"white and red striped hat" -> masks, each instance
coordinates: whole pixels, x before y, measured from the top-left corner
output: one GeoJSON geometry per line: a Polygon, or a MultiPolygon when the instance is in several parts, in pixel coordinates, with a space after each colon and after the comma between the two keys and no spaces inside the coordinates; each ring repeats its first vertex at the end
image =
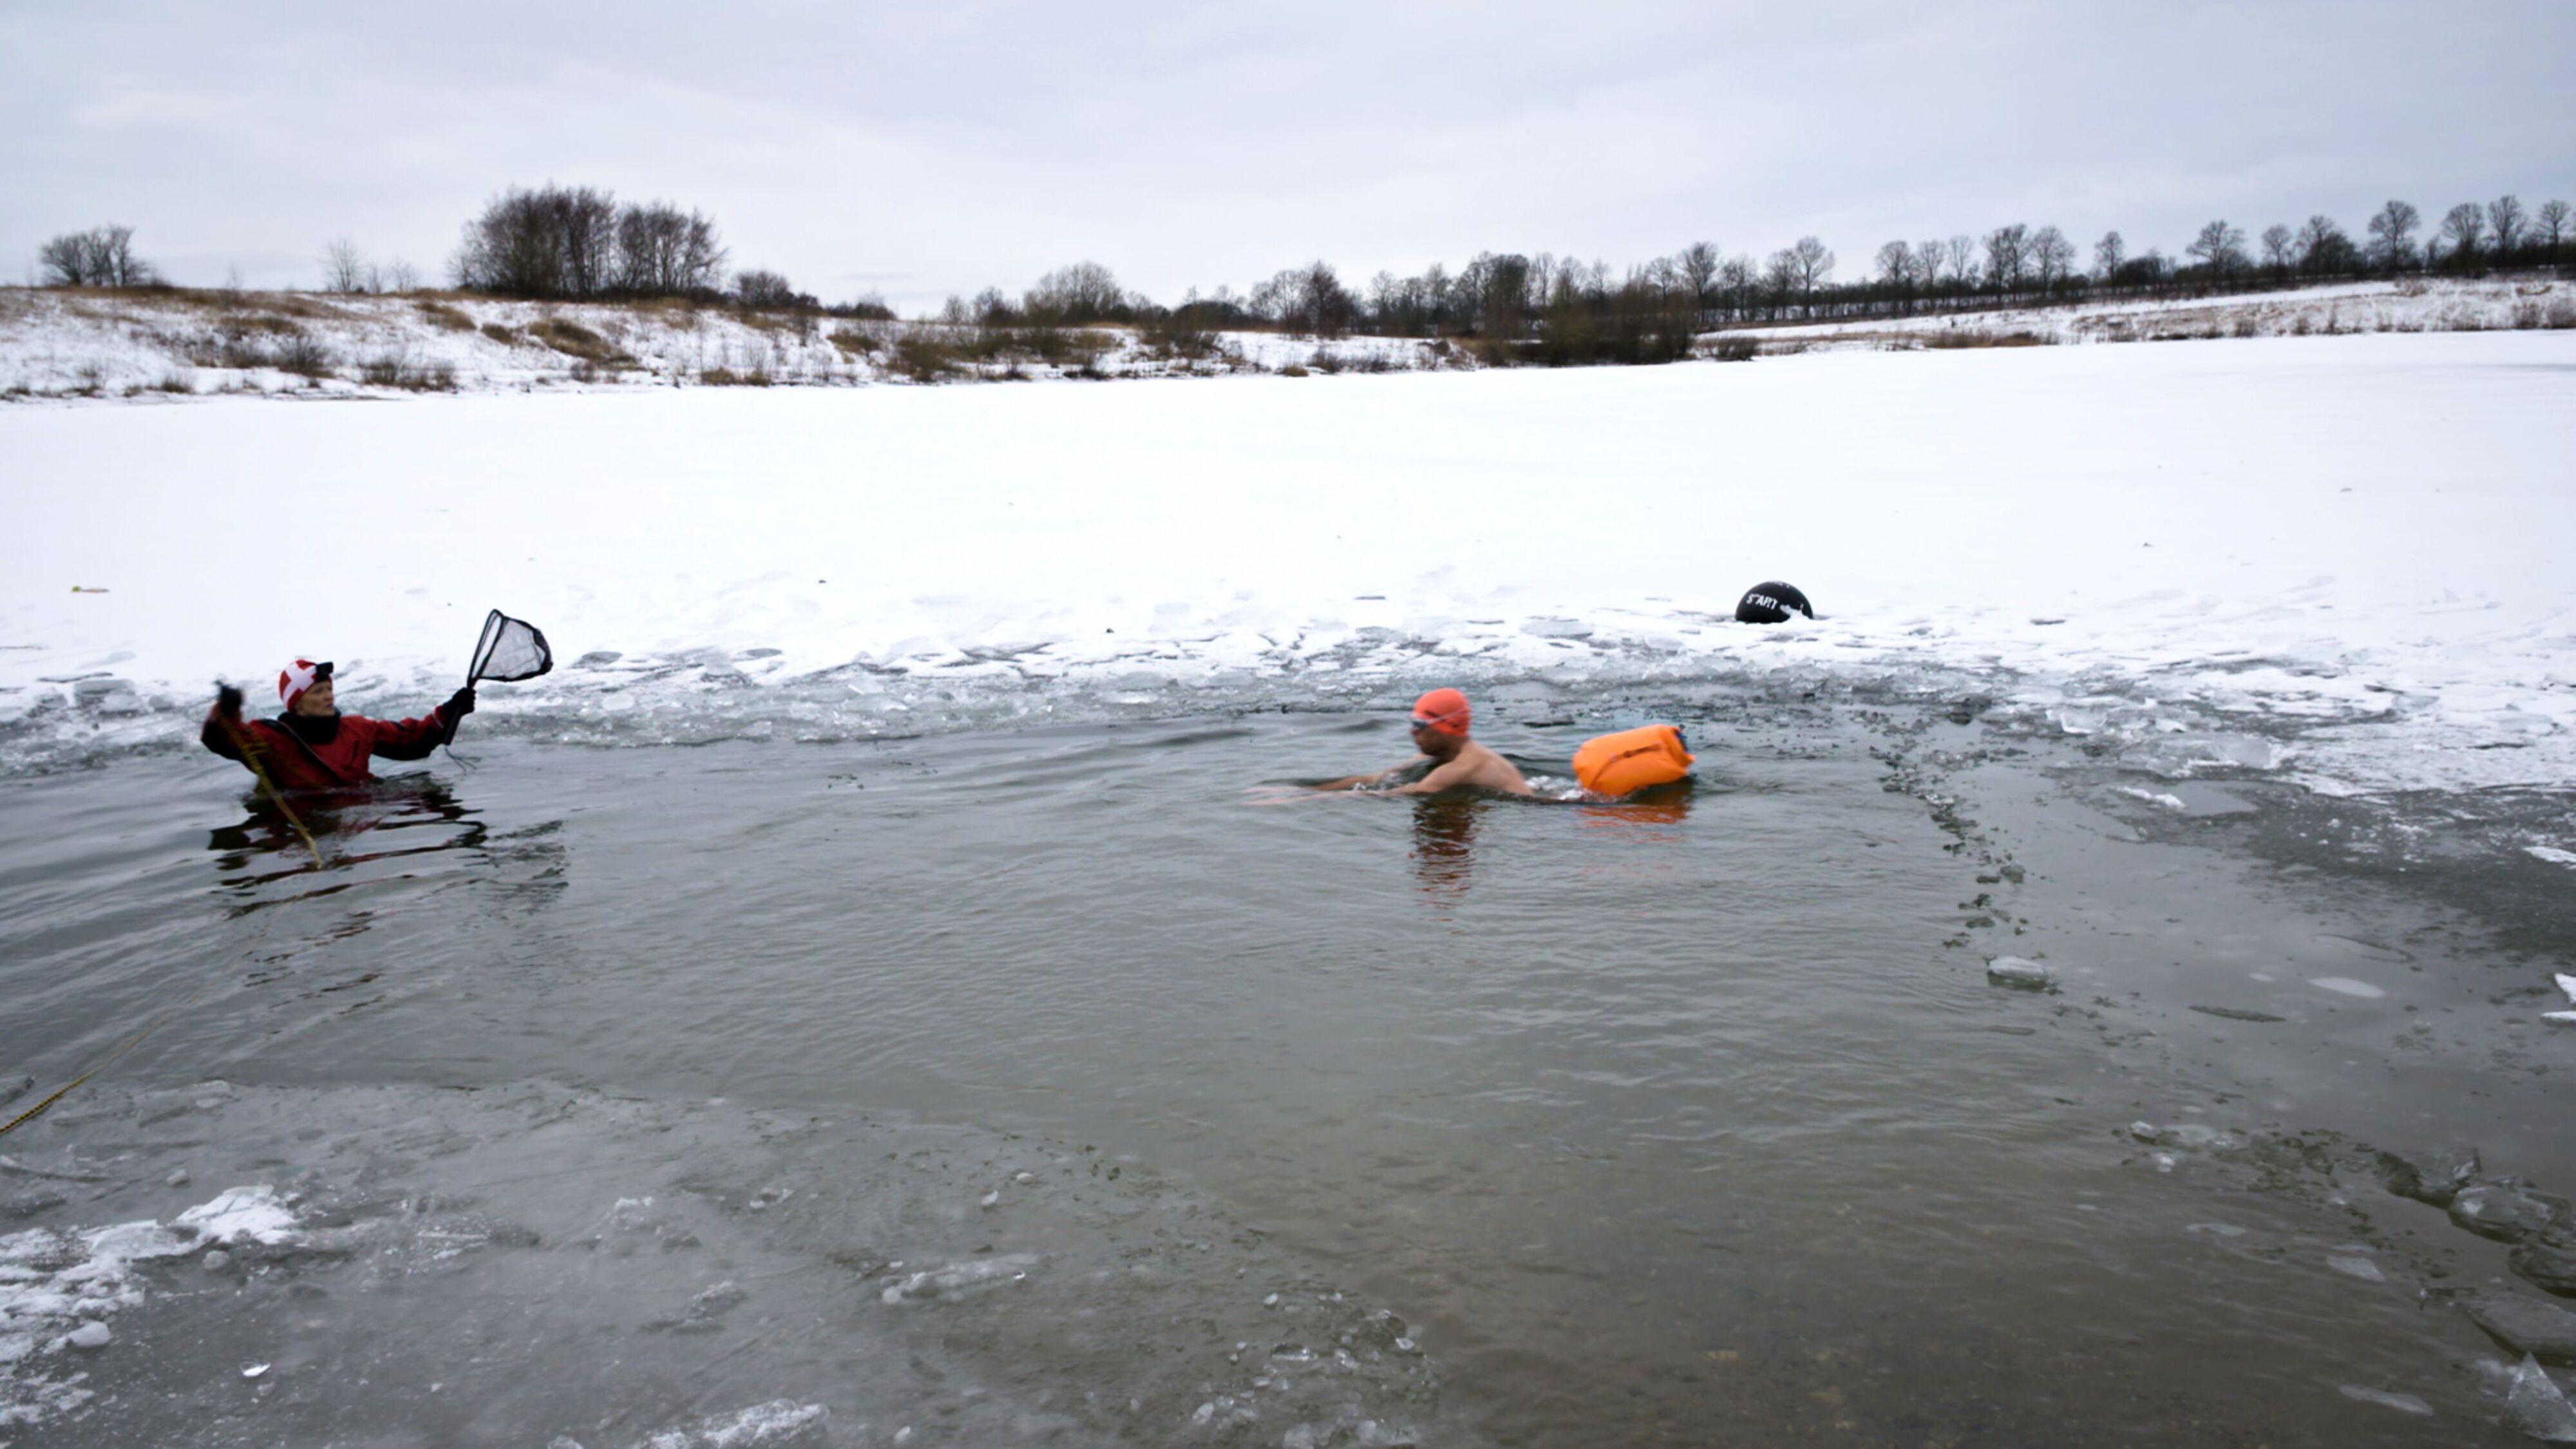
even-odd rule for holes
{"type": "Polygon", "coordinates": [[[291,711],[299,697],[315,684],[331,677],[334,665],[328,661],[316,662],[298,657],[280,673],[278,681],[279,697],[284,707],[291,711]]]}

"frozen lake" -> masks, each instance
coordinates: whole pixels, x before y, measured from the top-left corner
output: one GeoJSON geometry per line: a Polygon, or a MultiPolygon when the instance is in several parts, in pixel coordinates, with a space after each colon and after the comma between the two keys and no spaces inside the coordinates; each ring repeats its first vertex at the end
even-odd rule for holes
{"type": "Polygon", "coordinates": [[[2524,1252],[2391,1190],[2391,1161],[2473,1143],[2489,1194],[2567,1190],[2570,1031],[2540,1020],[2576,953],[2568,760],[2567,339],[2485,334],[1792,359],[1656,371],[901,391],[0,410],[20,528],[0,542],[0,1078],[48,1092],[157,1022],[112,1068],[0,1143],[1,1434],[41,1443],[1931,1443],[2020,1442],[2513,1443],[2495,1345],[2472,1319],[2476,1292],[2551,1302],[2524,1252]],[[530,687],[490,687],[458,750],[317,821],[325,867],[189,739],[205,676],[253,679],[295,650],[342,655],[353,708],[408,711],[445,694],[488,603],[543,623],[567,666],[530,687]],[[1668,718],[1702,751],[1696,791],[1652,807],[1268,797],[1257,787],[1391,763],[1411,691],[1454,679],[1477,691],[1480,737],[1552,777],[1585,735],[1668,718]],[[267,523],[331,503],[322,580],[302,588],[269,568],[267,523]],[[1806,585],[1825,618],[1764,631],[1723,622],[1738,590],[1769,576],[1806,585]],[[1990,982],[2000,956],[2038,962],[2052,993],[1990,982]]]}

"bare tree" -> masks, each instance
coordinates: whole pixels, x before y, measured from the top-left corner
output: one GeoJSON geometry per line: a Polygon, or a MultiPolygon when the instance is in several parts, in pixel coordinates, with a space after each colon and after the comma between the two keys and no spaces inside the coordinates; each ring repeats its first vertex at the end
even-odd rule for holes
{"type": "Polygon", "coordinates": [[[1875,264],[1879,273],[1890,286],[1901,293],[1909,291],[1915,282],[1916,266],[1912,246],[1904,240],[1892,240],[1883,244],[1876,253],[1875,264]]]}
{"type": "Polygon", "coordinates": [[[615,289],[635,295],[663,296],[704,294],[715,290],[729,253],[719,244],[714,223],[696,210],[684,211],[669,202],[627,206],[619,215],[616,239],[615,289]]]}
{"type": "Polygon", "coordinates": [[[2420,213],[2411,203],[2392,199],[2371,218],[2367,228],[2373,239],[2371,250],[2373,256],[2383,268],[2395,269],[2413,262],[2416,253],[2411,237],[2420,222],[2420,213]]]}
{"type": "Polygon", "coordinates": [[[1972,284],[1975,273],[1976,244],[1973,238],[1964,234],[1957,234],[1949,238],[1942,248],[1947,258],[1949,278],[1954,285],[1965,286],[1972,284]]]}
{"type": "Polygon", "coordinates": [[[1814,296],[1819,287],[1827,283],[1836,264],[1835,254],[1813,235],[1799,238],[1783,255],[1790,257],[1795,286],[1807,315],[1813,315],[1814,296]]]}
{"type": "Polygon", "coordinates": [[[1109,267],[1087,259],[1053,271],[1040,278],[1023,297],[1023,308],[1034,317],[1063,323],[1078,324],[1106,319],[1123,310],[1124,294],[1109,267]]]}
{"type": "Polygon", "coordinates": [[[2545,259],[2555,261],[2558,251],[2569,235],[2572,221],[2570,204],[2563,200],[2554,199],[2541,205],[2534,216],[2534,240],[2545,249],[2545,259]]]}
{"type": "Polygon", "coordinates": [[[2496,249],[2500,255],[2508,256],[2519,247],[2528,217],[2516,194],[2506,193],[2487,205],[2486,218],[2488,228],[2494,237],[2496,249]]]}
{"type": "Polygon", "coordinates": [[[2460,203],[2445,214],[2438,235],[2449,243],[2450,257],[2457,262],[2465,262],[2474,258],[2486,236],[2484,211],[2477,203],[2460,203]]]}
{"type": "Polygon", "coordinates": [[[2126,258],[2124,239],[2117,230],[2107,231],[2095,245],[2093,253],[2095,274],[2106,283],[2119,271],[2126,258]]]}
{"type": "Polygon", "coordinates": [[[534,191],[514,189],[488,204],[483,214],[470,223],[451,268],[458,286],[512,296],[586,298],[611,290],[616,278],[614,263],[619,214],[609,193],[592,188],[548,186],[534,191]]]}
{"type": "Polygon", "coordinates": [[[355,242],[345,236],[329,242],[322,256],[323,291],[335,293],[359,293],[372,290],[370,279],[371,268],[355,242]]]}
{"type": "Polygon", "coordinates": [[[111,223],[85,232],[59,235],[44,243],[38,254],[45,286],[135,287],[153,285],[160,280],[157,270],[134,254],[131,244],[132,228],[111,223]]]}
{"type": "Polygon", "coordinates": [[[2276,223],[2266,228],[2260,238],[2263,260],[2279,276],[2287,276],[2297,255],[2296,234],[2285,224],[2276,223]]]}
{"type": "Polygon", "coordinates": [[[2331,275],[2351,270],[2359,255],[2350,239],[2332,218],[2318,214],[2311,216],[2298,233],[2294,243],[2298,265],[2311,275],[2331,275]]]}
{"type": "Polygon", "coordinates": [[[1927,293],[1937,288],[1941,280],[1946,245],[1938,238],[1929,238],[1916,243],[1914,250],[1914,261],[1918,286],[1927,293]]]}
{"type": "Polygon", "coordinates": [[[2230,276],[2246,264],[2245,237],[2242,230],[2222,220],[2214,220],[2206,225],[2187,249],[2187,254],[2199,259],[2215,277],[2230,276]]]}
{"type": "Polygon", "coordinates": [[[1689,245],[1677,255],[1676,261],[1693,299],[1699,325],[1705,325],[1714,298],[1713,293],[1720,266],[1720,254],[1711,242],[1699,241],[1689,245]]]}
{"type": "Polygon", "coordinates": [[[389,292],[406,293],[417,289],[419,282],[417,269],[406,260],[396,259],[384,267],[381,276],[381,289],[389,292]]]}
{"type": "Polygon", "coordinates": [[[2076,248],[2056,226],[2042,226],[2030,239],[2028,258],[2043,293],[2053,290],[2058,283],[2071,275],[2076,258],[2076,248]]]}
{"type": "Polygon", "coordinates": [[[1740,253],[1721,263],[1717,289],[1731,318],[1740,320],[1752,311],[1759,282],[1759,274],[1752,258],[1747,254],[1740,253]]]}
{"type": "Polygon", "coordinates": [[[736,302],[744,308],[760,310],[813,309],[820,305],[814,297],[796,291],[787,277],[778,272],[764,269],[746,269],[736,276],[732,290],[736,302]]]}
{"type": "Polygon", "coordinates": [[[1987,258],[1986,270],[1989,283],[1999,292],[2011,292],[2019,287],[2028,264],[2029,232],[2026,224],[2017,223],[1997,228],[1983,240],[1987,258]]]}
{"type": "Polygon", "coordinates": [[[1319,259],[1308,266],[1299,277],[1298,288],[1300,309],[1310,324],[1306,329],[1321,338],[1339,337],[1348,331],[1359,310],[1357,300],[1340,281],[1333,267],[1319,259]]]}
{"type": "Polygon", "coordinates": [[[1769,299],[1771,316],[1778,316],[1798,293],[1798,264],[1794,253],[1786,248],[1772,254],[1765,262],[1762,274],[1763,289],[1769,299]]]}

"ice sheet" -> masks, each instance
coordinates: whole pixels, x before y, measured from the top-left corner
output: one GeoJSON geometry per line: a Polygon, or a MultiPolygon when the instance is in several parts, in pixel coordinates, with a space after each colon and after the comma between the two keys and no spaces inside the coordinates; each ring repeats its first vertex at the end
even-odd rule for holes
{"type": "Polygon", "coordinates": [[[483,610],[499,605],[546,628],[564,664],[545,682],[484,690],[481,729],[598,741],[889,734],[1019,721],[1272,707],[1391,707],[1427,681],[1456,682],[1535,717],[1576,698],[1724,680],[1784,691],[1864,687],[1959,696],[2007,726],[2092,737],[2161,775],[2268,770],[2332,791],[2561,784],[2576,764],[2576,590],[2558,552],[2576,524],[2562,459],[2576,400],[2576,333],[2363,336],[1898,354],[1852,352],[1663,368],[926,389],[719,389],[302,405],[234,398],[173,407],[34,405],[0,409],[14,526],[0,537],[0,752],[19,768],[186,740],[218,674],[270,709],[278,664],[296,653],[339,660],[344,704],[370,713],[417,713],[455,687],[483,610]],[[1736,595],[1771,577],[1799,583],[1823,617],[1764,629],[1730,622],[1736,595]]]}

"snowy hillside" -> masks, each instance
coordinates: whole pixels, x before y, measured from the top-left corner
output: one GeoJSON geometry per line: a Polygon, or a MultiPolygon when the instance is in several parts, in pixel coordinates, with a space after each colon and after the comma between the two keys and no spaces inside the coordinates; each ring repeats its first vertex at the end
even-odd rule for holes
{"type": "MultiPolygon", "coordinates": [[[[1235,332],[1173,336],[1127,327],[982,330],[666,302],[587,304],[507,302],[452,294],[342,295],[205,291],[111,292],[0,288],[0,400],[159,398],[230,392],[304,397],[721,385],[855,385],[868,383],[1442,370],[1475,366],[1466,351],[1436,340],[1235,332]]],[[[1740,328],[1706,338],[1751,336],[1772,354],[1824,346],[1893,349],[2409,332],[2576,329],[2576,284],[2540,279],[2457,280],[2411,278],[2235,296],[1923,315],[1905,318],[1740,328]]]]}
{"type": "Polygon", "coordinates": [[[2487,279],[2407,278],[2317,286],[2297,290],[2194,298],[2164,298],[1968,311],[1929,310],[1917,316],[1814,323],[1795,322],[1743,329],[1777,345],[1863,346],[1902,350],[1920,347],[2191,340],[2377,333],[2576,329],[2576,284],[2540,276],[2487,279]]]}
{"type": "Polygon", "coordinates": [[[449,295],[342,295],[205,291],[117,292],[0,288],[0,399],[161,397],[227,392],[309,395],[691,385],[843,385],[906,380],[1215,375],[1239,371],[1420,369],[1441,365],[1447,347],[1401,339],[1349,338],[1328,342],[1263,333],[1220,333],[1166,340],[1119,328],[1018,329],[1009,333],[662,302],[607,304],[522,303],[449,295]]]}

